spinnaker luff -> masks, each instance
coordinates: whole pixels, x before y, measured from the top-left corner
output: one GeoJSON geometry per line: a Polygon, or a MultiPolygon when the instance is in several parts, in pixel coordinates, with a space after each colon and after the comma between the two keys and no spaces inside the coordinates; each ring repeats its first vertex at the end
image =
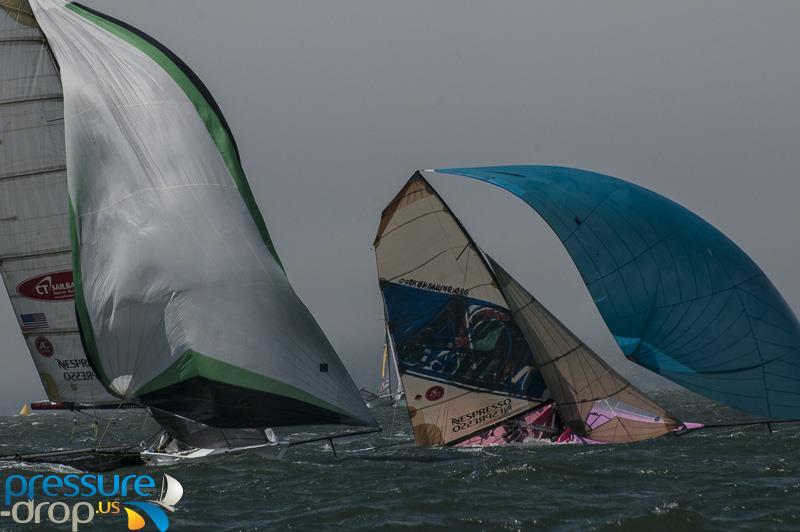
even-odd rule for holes
{"type": "Polygon", "coordinates": [[[384,210],[375,243],[380,284],[416,441],[418,445],[498,445],[543,438],[564,442],[606,443],[639,441],[687,428],[622,378],[550,314],[507,273],[483,255],[452,212],[420,172],[415,174],[384,210]]]}
{"type": "Polygon", "coordinates": [[[184,443],[206,447],[228,447],[244,429],[309,424],[375,425],[351,378],[315,320],[291,288],[246,179],[232,133],[210,93],[185,64],[161,44],[131,26],[80,5],[56,0],[32,0],[33,13],[57,59],[63,88],[64,138],[53,142],[65,142],[68,191],[61,199],[68,205],[76,308],[91,364],[108,391],[123,400],[143,403],[169,432],[184,443]]]}
{"type": "Polygon", "coordinates": [[[507,166],[499,167],[442,169],[435,172],[477,179],[502,188],[522,199],[544,219],[567,249],[604,320],[626,357],[634,362],[704,396],[752,414],[775,419],[800,420],[800,323],[777,289],[748,255],[712,225],[682,206],[650,190],[610,176],[569,168],[546,166],[507,166]]]}

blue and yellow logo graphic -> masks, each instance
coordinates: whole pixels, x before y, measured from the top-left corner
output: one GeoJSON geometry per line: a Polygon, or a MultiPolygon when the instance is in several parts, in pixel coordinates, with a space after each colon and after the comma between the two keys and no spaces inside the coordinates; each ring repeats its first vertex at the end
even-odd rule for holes
{"type": "Polygon", "coordinates": [[[146,515],[158,529],[161,532],[167,531],[169,527],[169,520],[167,512],[175,512],[175,506],[183,496],[183,486],[173,477],[164,473],[160,496],[158,500],[142,502],[138,501],[123,502],[123,507],[127,515],[128,525],[128,530],[139,530],[145,527],[146,521],[142,514],[146,515]]]}

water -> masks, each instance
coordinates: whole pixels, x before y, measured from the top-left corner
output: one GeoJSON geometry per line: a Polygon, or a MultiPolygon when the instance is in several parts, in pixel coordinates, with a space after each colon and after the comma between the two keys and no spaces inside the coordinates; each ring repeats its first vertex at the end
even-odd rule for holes
{"type": "MultiPolygon", "coordinates": [[[[234,456],[210,462],[164,468],[139,468],[148,473],[168,472],[182,483],[186,493],[171,521],[170,530],[447,530],[528,530],[532,528],[566,530],[800,530],[800,427],[779,425],[771,435],[764,427],[721,429],[631,445],[603,446],[558,446],[544,444],[481,450],[415,449],[404,410],[387,407],[375,412],[386,430],[382,433],[337,442],[338,459],[325,442],[291,448],[284,462],[269,461],[253,456],[234,456]]],[[[73,427],[70,415],[47,413],[25,418],[3,418],[0,423],[0,453],[66,444],[73,427]]],[[[660,402],[687,420],[719,422],[743,417],[683,392],[657,396],[660,402]]],[[[105,414],[99,432],[114,418],[105,441],[137,441],[156,429],[139,413],[105,414]]],[[[80,530],[126,530],[123,516],[102,516],[80,530]]],[[[74,446],[90,445],[94,433],[84,417],[73,436],[74,446]]],[[[29,473],[50,467],[0,466],[2,477],[13,472],[29,473]]],[[[9,527],[10,520],[3,517],[0,526],[9,527]]],[[[13,530],[31,530],[18,524],[13,530]]]]}

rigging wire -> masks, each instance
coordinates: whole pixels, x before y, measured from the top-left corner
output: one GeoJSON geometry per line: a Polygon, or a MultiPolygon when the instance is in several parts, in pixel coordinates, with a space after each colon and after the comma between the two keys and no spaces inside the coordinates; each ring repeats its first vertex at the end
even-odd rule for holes
{"type": "MultiPolygon", "coordinates": [[[[95,434],[96,447],[100,448],[105,437],[107,432],[114,420],[113,414],[112,414],[99,440],[97,438],[95,434]]],[[[115,412],[119,411],[125,403],[125,399],[121,399],[118,407],[113,411],[115,412]]],[[[95,419],[95,423],[97,427],[97,422],[95,419]]]]}

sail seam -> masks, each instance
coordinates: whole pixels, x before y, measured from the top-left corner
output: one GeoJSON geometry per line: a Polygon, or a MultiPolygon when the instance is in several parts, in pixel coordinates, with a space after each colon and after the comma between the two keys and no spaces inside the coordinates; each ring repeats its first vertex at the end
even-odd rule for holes
{"type": "Polygon", "coordinates": [[[65,328],[61,329],[42,329],[34,331],[23,331],[22,333],[24,337],[32,336],[36,336],[40,335],[44,333],[51,336],[66,335],[70,335],[78,333],[78,329],[72,328],[65,328]]]}
{"type": "Polygon", "coordinates": [[[441,210],[430,211],[419,215],[389,230],[384,232],[380,237],[381,240],[390,234],[403,227],[418,220],[427,216],[439,213],[443,213],[447,211],[441,210]]]}
{"type": "Polygon", "coordinates": [[[553,364],[562,359],[574,353],[585,346],[582,343],[577,346],[562,354],[542,364],[538,365],[539,370],[540,369],[546,366],[553,364]]]}
{"type": "Polygon", "coordinates": [[[17,43],[45,43],[44,39],[40,38],[32,37],[8,37],[4,38],[0,38],[0,44],[17,43]]]}
{"type": "Polygon", "coordinates": [[[22,103],[35,102],[48,101],[63,100],[63,95],[59,93],[50,94],[31,96],[26,96],[15,98],[0,100],[0,106],[4,106],[22,103]]]}
{"type": "MultiPolygon", "coordinates": [[[[679,304],[689,304],[700,299],[707,298],[724,293],[737,288],[741,285],[748,283],[750,281],[759,277],[764,277],[764,273],[760,272],[746,278],[734,285],[698,296],[690,300],[683,300],[656,306],[656,309],[666,309],[679,304]]],[[[613,316],[618,319],[622,319],[636,316],[642,314],[642,311],[628,314],[613,316]]]]}
{"type": "Polygon", "coordinates": [[[605,400],[616,396],[623,392],[627,389],[632,387],[632,384],[629,382],[623,386],[615,391],[611,392],[604,392],[608,394],[602,397],[596,397],[588,399],[577,401],[568,401],[556,402],[556,406],[567,405],[576,405],[583,404],[592,403],[605,400]]]}
{"type": "Polygon", "coordinates": [[[66,171],[66,166],[62,165],[46,167],[44,168],[4,174],[0,174],[0,180],[8,180],[29,177],[33,177],[66,171]]]}
{"type": "Polygon", "coordinates": [[[35,252],[31,252],[8,255],[0,255],[0,263],[38,257],[66,254],[71,253],[71,248],[55,248],[53,249],[35,252]]]}
{"type": "Polygon", "coordinates": [[[396,279],[401,278],[409,274],[418,270],[423,267],[432,262],[436,259],[450,251],[450,248],[446,248],[429,259],[409,270],[403,273],[398,274],[386,280],[393,281],[396,279]]]}

